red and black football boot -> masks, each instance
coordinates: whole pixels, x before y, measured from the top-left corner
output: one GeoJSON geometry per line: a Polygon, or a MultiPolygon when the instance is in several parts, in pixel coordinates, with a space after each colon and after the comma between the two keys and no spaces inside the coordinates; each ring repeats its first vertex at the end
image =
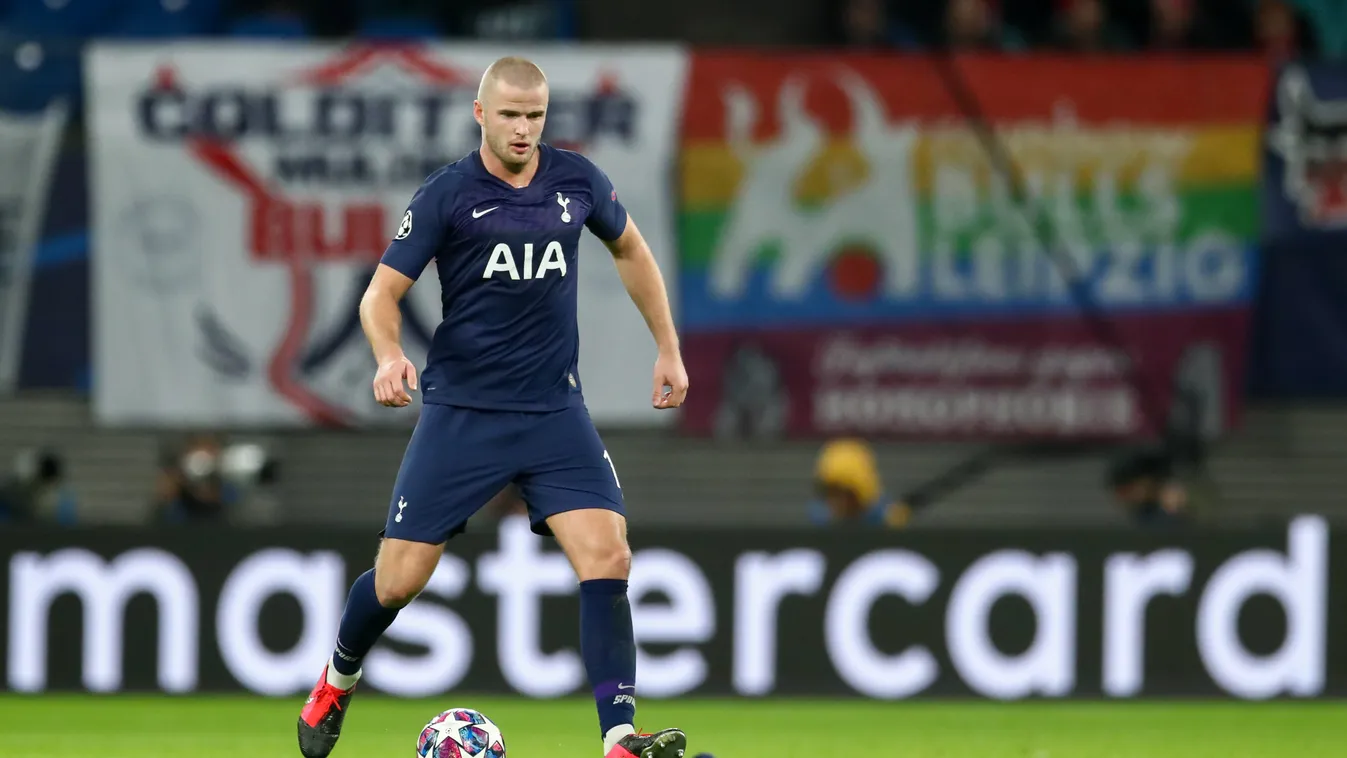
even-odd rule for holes
{"type": "Polygon", "coordinates": [[[342,690],[328,683],[326,677],[326,667],[309,697],[298,721],[298,739],[300,750],[305,758],[326,758],[332,751],[339,737],[350,700],[356,688],[342,690]]]}
{"type": "Polygon", "coordinates": [[[667,729],[653,734],[636,734],[625,737],[609,751],[606,758],[684,758],[687,742],[685,734],[679,729],[667,729]]]}

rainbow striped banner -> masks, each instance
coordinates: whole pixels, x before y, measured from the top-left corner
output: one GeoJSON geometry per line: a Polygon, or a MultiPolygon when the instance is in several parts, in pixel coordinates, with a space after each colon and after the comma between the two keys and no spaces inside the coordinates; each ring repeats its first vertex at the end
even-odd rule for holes
{"type": "Polygon", "coordinates": [[[1014,193],[933,60],[917,57],[693,55],[684,121],[679,178],[680,298],[687,357],[697,390],[684,419],[695,432],[1046,437],[1125,437],[1153,432],[1181,388],[1198,403],[1202,427],[1215,434],[1237,420],[1249,304],[1256,285],[1260,145],[1269,75],[1255,60],[961,59],[957,67],[1000,147],[1022,177],[1027,199],[1014,193]],[[1106,315],[1121,344],[1082,317],[1080,293],[1106,315]],[[1046,251],[1047,240],[1079,275],[1072,280],[1046,251]]]}

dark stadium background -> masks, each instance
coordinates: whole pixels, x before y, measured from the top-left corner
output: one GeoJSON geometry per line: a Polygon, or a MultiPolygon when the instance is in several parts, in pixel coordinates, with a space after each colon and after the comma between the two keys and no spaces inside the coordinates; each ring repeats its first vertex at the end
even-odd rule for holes
{"type": "MultiPolygon", "coordinates": [[[[368,564],[414,413],[373,414],[362,392],[372,374],[349,300],[369,275],[370,251],[322,226],[315,249],[261,249],[235,187],[200,169],[201,144],[263,178],[278,204],[384,203],[394,224],[412,188],[381,161],[390,153],[412,174],[476,139],[465,119],[482,58],[536,56],[554,81],[550,141],[590,153],[609,173],[655,247],[673,294],[693,390],[679,417],[643,410],[649,351],[637,313],[599,272],[582,281],[582,374],[629,504],[641,667],[665,684],[643,687],[642,716],[686,728],[694,752],[729,758],[777,756],[1342,756],[1340,698],[1347,694],[1346,537],[1347,421],[1347,142],[1347,8],[1334,0],[688,0],[672,4],[585,0],[0,0],[0,533],[0,756],[42,758],[86,750],[112,756],[291,754],[293,720],[331,639],[346,587],[368,564]],[[391,102],[396,123],[442,108],[425,140],[321,121],[305,87],[357,109],[391,102]],[[814,258],[798,300],[775,278],[794,255],[814,258]],[[372,174],[341,174],[351,144],[369,155],[372,174]],[[289,324],[297,343],[268,344],[270,324],[289,324]],[[737,253],[747,262],[741,291],[730,288],[737,253]],[[292,290],[264,278],[285,264],[292,290]]],[[[480,708],[501,723],[514,755],[580,756],[598,748],[575,648],[574,584],[556,546],[522,533],[516,492],[505,490],[451,547],[412,624],[390,631],[338,755],[410,755],[421,723],[453,704],[480,708]]],[[[407,308],[408,341],[434,327],[434,306],[407,308]]]]}

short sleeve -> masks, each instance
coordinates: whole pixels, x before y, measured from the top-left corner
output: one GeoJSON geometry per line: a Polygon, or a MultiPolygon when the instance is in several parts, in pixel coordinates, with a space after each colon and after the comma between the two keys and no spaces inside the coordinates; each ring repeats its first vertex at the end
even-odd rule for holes
{"type": "Polygon", "coordinates": [[[399,224],[396,234],[381,258],[381,263],[388,265],[413,280],[417,279],[431,260],[435,258],[448,231],[444,223],[443,204],[445,200],[444,177],[437,174],[429,179],[415,193],[399,224]]]}
{"type": "Polygon", "coordinates": [[[589,167],[593,206],[585,222],[590,231],[602,240],[611,241],[620,237],[626,228],[628,213],[617,197],[617,193],[607,175],[593,163],[586,161],[589,167]]]}

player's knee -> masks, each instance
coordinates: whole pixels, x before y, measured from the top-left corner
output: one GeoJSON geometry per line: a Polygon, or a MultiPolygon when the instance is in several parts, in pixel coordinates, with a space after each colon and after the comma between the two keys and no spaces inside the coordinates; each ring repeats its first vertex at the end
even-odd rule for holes
{"type": "Polygon", "coordinates": [[[411,603],[425,586],[427,579],[396,572],[375,572],[375,590],[379,603],[386,608],[401,608],[411,603]]]}
{"type": "Polygon", "coordinates": [[[581,580],[600,579],[627,579],[630,574],[632,556],[629,546],[624,542],[595,547],[584,559],[581,566],[577,567],[581,580]]]}
{"type": "Polygon", "coordinates": [[[374,570],[374,593],[379,599],[379,604],[387,609],[400,609],[415,600],[430,580],[430,575],[422,576],[422,572],[414,571],[406,571],[402,568],[381,567],[374,570]]]}
{"type": "Polygon", "coordinates": [[[387,539],[381,542],[375,565],[375,592],[380,604],[387,608],[401,608],[406,606],[423,590],[437,567],[444,546],[387,539]]]}

